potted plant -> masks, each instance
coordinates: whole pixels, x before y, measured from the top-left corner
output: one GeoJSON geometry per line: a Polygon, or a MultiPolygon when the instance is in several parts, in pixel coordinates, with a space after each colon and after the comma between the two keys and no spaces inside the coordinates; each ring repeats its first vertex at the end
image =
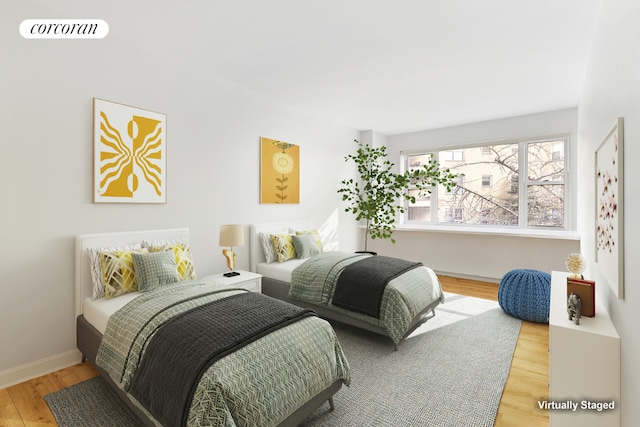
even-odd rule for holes
{"type": "Polygon", "coordinates": [[[375,148],[355,140],[358,145],[357,153],[353,155],[346,155],[345,161],[354,161],[361,180],[347,179],[342,180],[338,193],[342,195],[342,200],[348,202],[349,206],[345,208],[345,212],[352,212],[358,221],[364,220],[366,225],[364,251],[367,252],[368,236],[372,239],[380,238],[384,239],[388,238],[395,244],[392,234],[396,226],[397,214],[403,214],[406,210],[405,201],[415,203],[416,197],[428,193],[438,184],[442,184],[450,192],[456,185],[455,178],[459,175],[451,173],[449,169],[442,169],[432,154],[428,163],[422,167],[408,170],[403,173],[396,173],[392,171],[394,164],[388,160],[385,146],[375,148]],[[411,186],[418,190],[418,194],[410,195],[407,190],[411,186]]]}

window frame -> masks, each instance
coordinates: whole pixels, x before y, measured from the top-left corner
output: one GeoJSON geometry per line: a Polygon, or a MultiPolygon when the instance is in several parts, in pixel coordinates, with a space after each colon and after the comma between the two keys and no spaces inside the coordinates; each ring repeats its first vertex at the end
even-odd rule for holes
{"type": "MultiPolygon", "coordinates": [[[[441,147],[436,147],[429,149],[405,151],[400,151],[400,169],[402,173],[408,169],[407,160],[410,156],[433,154],[443,168],[447,168],[446,161],[441,163],[437,155],[442,151],[450,151],[473,148],[480,148],[497,145],[506,145],[513,144],[518,146],[518,225],[477,224],[465,224],[453,222],[438,222],[438,198],[439,187],[434,187],[431,192],[430,221],[409,220],[409,202],[405,202],[406,213],[400,215],[399,220],[400,228],[404,225],[410,227],[416,226],[436,229],[441,228],[458,228],[462,231],[466,228],[473,228],[474,232],[483,229],[492,230],[517,230],[555,232],[565,232],[573,230],[573,200],[570,196],[574,187],[571,171],[571,133],[563,133],[534,137],[529,137],[506,140],[487,141],[480,143],[441,147]],[[527,225],[528,219],[528,206],[529,188],[533,186],[548,185],[560,185],[564,185],[563,226],[559,227],[534,225],[527,225]],[[536,181],[530,180],[528,172],[529,160],[529,144],[549,142],[561,141],[565,144],[562,153],[564,164],[563,180],[536,181]]],[[[550,153],[554,155],[553,148],[550,153]]],[[[481,154],[485,155],[482,149],[481,154]]]]}

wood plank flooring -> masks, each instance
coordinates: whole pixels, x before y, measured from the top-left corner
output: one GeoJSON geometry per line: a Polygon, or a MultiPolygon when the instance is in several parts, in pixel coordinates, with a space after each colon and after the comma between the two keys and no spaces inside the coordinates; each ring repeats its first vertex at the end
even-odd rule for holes
{"type": "Polygon", "coordinates": [[[0,427],[16,427],[23,426],[27,427],[52,426],[58,425],[44,399],[45,395],[88,379],[98,375],[97,371],[88,363],[82,363],[0,390],[0,427]]]}
{"type": "MultiPolygon", "coordinates": [[[[500,427],[521,426],[535,427],[542,426],[549,426],[549,420],[548,411],[539,410],[537,401],[542,400],[548,400],[549,364],[548,346],[549,342],[548,325],[524,321],[522,326],[514,354],[511,369],[499,407],[495,425],[500,427]]],[[[447,292],[466,295],[493,300],[497,301],[498,284],[490,283],[440,276],[440,280],[443,288],[447,292]]]]}
{"type": "MultiPolygon", "coordinates": [[[[549,425],[548,412],[540,410],[537,404],[538,400],[548,400],[548,374],[549,370],[548,355],[548,325],[528,322],[524,321],[516,347],[510,372],[500,404],[496,420],[495,426],[505,427],[526,425],[532,427],[549,425]]],[[[56,422],[43,397],[47,394],[96,376],[98,372],[88,363],[82,363],[0,390],[0,427],[30,427],[55,426],[56,422]]],[[[445,291],[493,300],[497,300],[497,284],[441,276],[440,280],[445,291]]]]}

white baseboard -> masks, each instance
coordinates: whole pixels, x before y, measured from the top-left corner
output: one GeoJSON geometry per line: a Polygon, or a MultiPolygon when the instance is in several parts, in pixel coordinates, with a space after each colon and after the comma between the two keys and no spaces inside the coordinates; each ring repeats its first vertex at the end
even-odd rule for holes
{"type": "Polygon", "coordinates": [[[501,279],[486,277],[462,274],[450,272],[446,272],[437,270],[434,271],[438,275],[451,277],[465,279],[480,281],[499,284],[501,279]]]}
{"type": "Polygon", "coordinates": [[[2,389],[31,379],[68,367],[80,363],[82,356],[79,350],[75,349],[67,352],[62,353],[43,359],[13,368],[6,370],[0,372],[0,389],[2,389]]]}

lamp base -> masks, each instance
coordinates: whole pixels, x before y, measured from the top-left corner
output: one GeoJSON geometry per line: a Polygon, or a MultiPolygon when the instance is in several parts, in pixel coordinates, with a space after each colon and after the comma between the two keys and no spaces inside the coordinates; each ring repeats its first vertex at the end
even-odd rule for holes
{"type": "Polygon", "coordinates": [[[236,271],[230,271],[232,272],[224,273],[223,276],[228,277],[232,277],[240,275],[240,273],[236,271]]]}

